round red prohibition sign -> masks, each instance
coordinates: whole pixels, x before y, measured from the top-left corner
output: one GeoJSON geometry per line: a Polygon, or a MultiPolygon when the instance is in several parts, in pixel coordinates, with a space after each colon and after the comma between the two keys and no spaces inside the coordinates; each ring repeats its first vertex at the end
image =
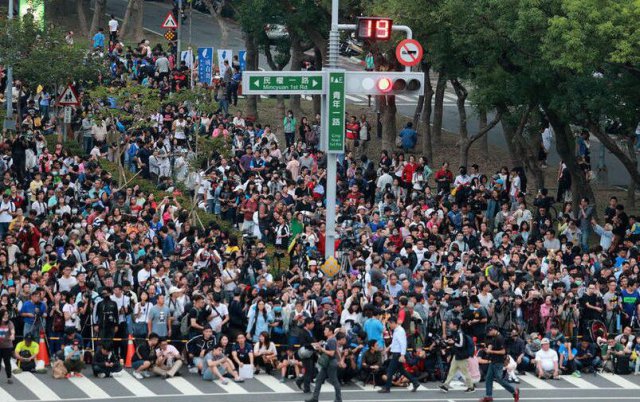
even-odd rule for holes
{"type": "Polygon", "coordinates": [[[396,57],[400,64],[411,67],[419,64],[423,56],[423,49],[419,42],[413,39],[405,39],[399,43],[396,49],[396,57]]]}

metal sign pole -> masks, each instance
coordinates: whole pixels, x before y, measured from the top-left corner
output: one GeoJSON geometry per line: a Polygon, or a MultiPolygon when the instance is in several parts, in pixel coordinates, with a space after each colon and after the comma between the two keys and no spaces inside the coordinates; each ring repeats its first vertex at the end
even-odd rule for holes
{"type": "MultiPolygon", "coordinates": [[[[325,221],[325,260],[335,256],[336,226],[337,170],[337,166],[338,154],[331,152],[327,152],[326,204],[325,221]]],[[[339,47],[338,15],[339,9],[339,0],[332,0],[331,15],[331,30],[329,36],[328,68],[337,68],[337,62],[339,47]]],[[[328,150],[329,130],[329,120],[327,107],[325,105],[324,110],[322,130],[322,135],[325,139],[324,143],[328,150]]],[[[322,104],[327,105],[327,94],[326,91],[322,96],[322,104]]],[[[344,115],[340,117],[344,120],[344,115]]]]}

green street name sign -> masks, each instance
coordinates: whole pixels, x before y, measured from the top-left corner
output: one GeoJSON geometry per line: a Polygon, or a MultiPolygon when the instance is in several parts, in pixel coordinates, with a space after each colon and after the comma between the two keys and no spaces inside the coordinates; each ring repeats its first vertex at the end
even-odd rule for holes
{"type": "Polygon", "coordinates": [[[344,153],[345,131],[345,71],[340,72],[331,72],[328,74],[329,78],[329,86],[327,95],[328,127],[327,151],[330,153],[344,153]]]}
{"type": "Polygon", "coordinates": [[[324,89],[324,78],[322,73],[300,72],[261,72],[245,71],[243,78],[243,94],[254,95],[319,95],[323,93],[324,89]]]}

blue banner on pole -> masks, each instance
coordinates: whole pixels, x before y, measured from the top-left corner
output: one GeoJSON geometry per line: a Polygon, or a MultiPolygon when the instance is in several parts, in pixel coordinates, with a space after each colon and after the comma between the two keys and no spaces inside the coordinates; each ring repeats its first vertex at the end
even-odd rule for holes
{"type": "Polygon", "coordinates": [[[245,71],[246,69],[246,50],[240,50],[238,53],[238,58],[239,66],[241,71],[245,71]]]}
{"type": "Polygon", "coordinates": [[[198,48],[198,72],[199,82],[210,85],[213,77],[214,50],[211,46],[206,48],[198,48]]]}

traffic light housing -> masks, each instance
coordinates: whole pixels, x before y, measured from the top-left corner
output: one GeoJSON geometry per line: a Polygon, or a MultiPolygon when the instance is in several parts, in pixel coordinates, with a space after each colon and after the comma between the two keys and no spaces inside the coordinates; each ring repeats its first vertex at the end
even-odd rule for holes
{"type": "Polygon", "coordinates": [[[345,91],[349,94],[378,95],[420,95],[423,90],[424,77],[424,73],[390,72],[348,72],[345,91]]]}

